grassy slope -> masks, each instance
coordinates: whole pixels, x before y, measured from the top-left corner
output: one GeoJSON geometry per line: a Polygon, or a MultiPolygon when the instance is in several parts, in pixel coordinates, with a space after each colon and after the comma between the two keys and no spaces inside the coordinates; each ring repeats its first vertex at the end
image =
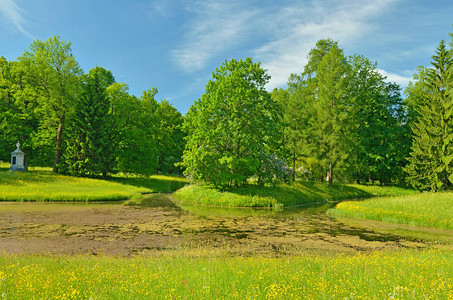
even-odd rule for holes
{"type": "Polygon", "coordinates": [[[348,256],[322,256],[310,255],[286,258],[206,256],[202,255],[186,255],[123,259],[112,257],[22,256],[4,255],[0,256],[0,295],[6,299],[189,299],[395,299],[451,299],[453,295],[453,252],[448,252],[410,250],[412,251],[378,252],[348,256]]]}
{"type": "Polygon", "coordinates": [[[186,178],[182,177],[155,175],[149,177],[145,176],[136,175],[130,174],[118,174],[113,177],[108,179],[109,181],[139,187],[146,188],[151,190],[156,193],[171,193],[182,187],[187,184],[186,178]]]}
{"type": "Polygon", "coordinates": [[[394,197],[376,198],[363,201],[349,201],[338,204],[335,209],[328,211],[332,214],[340,216],[369,219],[392,223],[405,224],[427,227],[450,229],[453,230],[453,193],[446,193],[422,193],[414,195],[401,197],[394,197]]]}
{"type": "Polygon", "coordinates": [[[415,193],[412,189],[397,187],[386,187],[355,185],[335,185],[330,187],[326,184],[316,184],[308,182],[298,182],[291,185],[280,185],[273,188],[261,188],[255,185],[251,185],[236,189],[232,189],[225,191],[221,191],[204,186],[196,185],[187,186],[175,192],[173,195],[178,200],[188,203],[222,206],[241,207],[265,207],[288,206],[311,203],[371,197],[376,196],[386,196],[401,195],[415,193]]]}
{"type": "Polygon", "coordinates": [[[181,187],[185,184],[185,180],[180,178],[160,176],[145,177],[135,176],[117,176],[108,180],[81,178],[54,174],[45,168],[40,168],[32,169],[28,172],[9,172],[3,163],[0,167],[0,201],[92,201],[123,200],[132,198],[142,193],[161,192],[171,192],[181,187]]]}

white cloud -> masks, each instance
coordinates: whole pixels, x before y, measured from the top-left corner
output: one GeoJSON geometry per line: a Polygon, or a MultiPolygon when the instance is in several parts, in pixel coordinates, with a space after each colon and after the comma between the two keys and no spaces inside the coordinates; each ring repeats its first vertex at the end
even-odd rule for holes
{"type": "Polygon", "coordinates": [[[255,14],[254,11],[243,10],[238,7],[236,2],[230,1],[221,2],[217,1],[200,1],[192,4],[186,9],[193,16],[187,25],[189,28],[185,35],[183,44],[172,51],[173,56],[178,65],[187,71],[194,71],[203,68],[212,57],[239,44],[245,40],[247,36],[247,31],[251,28],[248,22],[253,20],[255,14]]]}
{"type": "Polygon", "coordinates": [[[175,1],[159,0],[154,0],[144,4],[138,5],[148,16],[151,20],[169,19],[174,16],[174,12],[176,8],[177,8],[182,4],[178,1],[176,4],[175,1]]]}
{"type": "Polygon", "coordinates": [[[268,90],[285,85],[290,74],[303,71],[303,67],[307,62],[307,55],[319,39],[330,38],[340,42],[340,47],[357,42],[374,28],[374,19],[378,18],[393,1],[389,0],[373,1],[341,1],[330,0],[326,1],[315,1],[306,3],[302,6],[299,1],[288,7],[283,8],[276,13],[277,17],[274,21],[275,37],[272,41],[254,50],[254,57],[263,62],[263,66],[267,69],[272,78],[268,85],[268,90]]]}
{"type": "MultiPolygon", "coordinates": [[[[387,81],[390,82],[394,82],[401,86],[403,88],[408,86],[409,81],[414,81],[412,75],[401,75],[393,73],[390,73],[384,70],[380,69],[378,69],[379,73],[384,76],[387,77],[387,81]]],[[[405,74],[414,74],[415,72],[416,71],[410,72],[412,71],[406,71],[405,74]]]]}
{"type": "Polygon", "coordinates": [[[22,15],[21,11],[18,5],[12,0],[0,0],[0,11],[16,28],[18,30],[25,35],[31,38],[31,34],[24,28],[24,23],[25,25],[26,21],[22,15]]]}
{"type": "MultiPolygon", "coordinates": [[[[198,1],[187,10],[192,14],[192,19],[186,24],[188,29],[183,44],[172,52],[175,60],[180,67],[187,71],[196,71],[206,66],[213,57],[224,55],[227,59],[236,50],[242,47],[249,47],[242,54],[248,56],[253,56],[255,61],[260,61],[263,68],[267,69],[271,79],[267,87],[269,90],[286,85],[288,79],[291,73],[300,73],[307,62],[307,55],[319,39],[330,38],[340,42],[340,47],[345,48],[362,44],[376,29],[382,17],[393,4],[402,0],[377,0],[373,1],[363,0],[358,1],[340,0],[292,0],[282,1],[274,5],[260,5],[260,1],[249,0],[211,1],[198,1]]],[[[394,74],[388,78],[394,78],[398,82],[404,82],[404,76],[398,77],[394,74]]]]}

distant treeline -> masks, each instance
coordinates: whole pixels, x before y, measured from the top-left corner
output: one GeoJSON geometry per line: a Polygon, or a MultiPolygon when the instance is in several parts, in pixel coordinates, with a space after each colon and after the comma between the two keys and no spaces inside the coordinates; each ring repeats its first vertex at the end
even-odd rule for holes
{"type": "Polygon", "coordinates": [[[190,177],[220,187],[245,185],[251,177],[263,186],[284,181],[289,183],[297,179],[334,182],[367,182],[385,184],[410,184],[421,190],[438,190],[451,188],[453,181],[453,138],[452,49],[442,40],[433,56],[431,68],[420,67],[405,92],[407,97],[403,99],[399,85],[390,82],[378,71],[377,64],[360,55],[346,57],[337,42],[327,39],[318,41],[308,55],[308,62],[301,74],[291,74],[286,89],[276,89],[270,93],[264,89],[271,76],[251,59],[225,61],[213,74],[204,94],[194,103],[184,117],[166,101],[156,102],[157,89],[148,90],[139,98],[128,94],[126,83],[116,83],[110,71],[97,67],[84,74],[71,53],[70,44],[55,37],[44,42],[37,40],[17,61],[9,62],[2,57],[0,63],[0,159],[8,160],[11,148],[17,140],[21,141],[30,165],[53,165],[54,171],[83,176],[98,176],[120,171],[147,174],[159,172],[181,172],[190,177]]]}
{"type": "Polygon", "coordinates": [[[183,116],[167,101],[156,101],[157,88],[145,91],[140,98],[130,95],[126,84],[116,82],[111,72],[99,66],[84,74],[71,51],[70,44],[57,36],[44,41],[36,40],[31,44],[29,49],[16,60],[9,62],[0,56],[0,159],[8,161],[17,140],[21,142],[21,148],[26,154],[27,164],[35,166],[53,166],[54,172],[93,177],[119,171],[145,174],[182,172],[174,164],[180,160],[184,146],[182,127],[183,116]]]}

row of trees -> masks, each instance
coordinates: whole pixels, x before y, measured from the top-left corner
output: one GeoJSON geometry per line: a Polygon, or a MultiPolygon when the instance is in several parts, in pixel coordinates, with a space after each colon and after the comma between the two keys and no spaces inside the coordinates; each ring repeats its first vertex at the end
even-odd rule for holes
{"type": "Polygon", "coordinates": [[[302,74],[295,74],[291,76],[286,90],[277,90],[273,92],[274,97],[283,107],[284,134],[282,142],[282,155],[291,162],[294,169],[301,167],[313,178],[325,178],[331,185],[335,173],[344,180],[361,182],[378,180],[382,183],[398,182],[402,176],[402,169],[410,144],[410,140],[399,85],[386,82],[386,78],[379,73],[376,64],[359,55],[345,57],[337,42],[330,40],[320,40],[308,56],[308,62],[302,74]]]}
{"type": "Polygon", "coordinates": [[[237,186],[254,175],[263,184],[283,180],[290,181],[299,176],[312,180],[326,180],[332,185],[333,178],[342,181],[393,183],[408,183],[420,190],[439,190],[452,188],[453,181],[453,50],[441,41],[432,60],[430,68],[420,67],[406,90],[407,99],[402,100],[400,88],[397,84],[387,82],[377,69],[377,64],[360,55],[346,57],[336,42],[329,39],[319,41],[308,55],[308,62],[301,74],[291,74],[287,89],[275,89],[270,96],[263,90],[270,76],[250,59],[226,62],[214,72],[204,94],[191,108],[184,121],[187,143],[181,165],[186,168],[185,173],[218,186],[237,186]]]}
{"type": "MultiPolygon", "coordinates": [[[[27,156],[27,163],[34,165],[53,165],[54,172],[64,172],[81,176],[93,176],[104,175],[116,171],[150,174],[158,172],[180,172],[174,165],[181,157],[183,147],[182,116],[168,101],[156,101],[157,89],[146,90],[140,98],[130,95],[126,83],[116,83],[111,72],[100,67],[95,68],[84,74],[71,52],[71,44],[56,36],[45,41],[36,40],[24,54],[15,61],[8,61],[1,56],[0,61],[0,149],[9,149],[19,139],[27,156]]],[[[1,151],[1,160],[9,160],[9,151],[1,151]]]]}
{"type": "Polygon", "coordinates": [[[319,41],[308,55],[308,62],[302,74],[293,74],[289,79],[287,89],[276,89],[270,95],[263,89],[269,77],[259,64],[250,59],[226,62],[213,73],[212,80],[206,85],[206,91],[190,110],[185,119],[184,125],[187,135],[187,143],[182,164],[186,169],[185,173],[219,186],[232,185],[237,186],[251,176],[255,176],[261,184],[278,180],[295,180],[297,174],[313,180],[327,180],[331,185],[334,177],[346,181],[372,181],[377,180],[381,183],[399,182],[402,178],[402,171],[410,144],[410,137],[399,86],[388,82],[378,71],[376,64],[361,56],[346,57],[336,42],[328,39],[319,41]]]}
{"type": "MultiPolygon", "coordinates": [[[[82,176],[97,176],[119,171],[147,174],[185,170],[184,174],[219,187],[244,185],[250,177],[255,177],[260,184],[274,184],[280,181],[293,181],[298,177],[332,183],[334,179],[349,182],[409,183],[421,190],[449,189],[453,184],[453,122],[452,75],[453,53],[443,40],[438,46],[430,68],[420,67],[406,91],[407,98],[402,100],[400,86],[386,81],[377,68],[377,64],[360,55],[346,57],[337,42],[327,39],[318,41],[308,55],[308,62],[302,73],[290,75],[286,89],[276,89],[270,94],[264,89],[271,76],[251,59],[226,61],[213,73],[204,93],[194,104],[184,117],[166,101],[156,101],[157,89],[146,90],[140,98],[129,94],[127,84],[116,82],[110,71],[97,67],[84,74],[72,54],[70,44],[55,37],[43,42],[38,40],[16,61],[0,60],[0,148],[9,149],[19,138],[31,165],[53,165],[54,170],[82,176]]],[[[2,151],[0,159],[9,160],[9,151],[2,151]]]]}

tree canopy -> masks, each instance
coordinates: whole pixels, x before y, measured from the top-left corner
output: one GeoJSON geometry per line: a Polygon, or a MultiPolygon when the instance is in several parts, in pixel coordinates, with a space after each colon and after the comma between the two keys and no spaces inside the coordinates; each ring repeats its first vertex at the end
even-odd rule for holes
{"type": "Polygon", "coordinates": [[[435,54],[432,58],[432,67],[428,69],[420,68],[416,77],[419,81],[408,88],[408,100],[409,106],[413,111],[412,115],[414,119],[411,125],[413,136],[411,151],[407,168],[408,178],[411,184],[421,190],[439,190],[451,188],[453,181],[453,98],[452,94],[453,82],[453,53],[451,49],[447,49],[446,43],[442,40],[438,46],[435,54]]]}
{"type": "Polygon", "coordinates": [[[216,186],[232,185],[237,186],[252,176],[259,176],[260,165],[263,158],[268,154],[278,132],[277,118],[278,107],[264,88],[270,77],[259,63],[254,63],[250,57],[244,60],[234,60],[226,61],[212,74],[212,78],[206,86],[206,91],[188,112],[184,126],[188,135],[182,164],[186,169],[185,174],[204,180],[216,186]]]}
{"type": "Polygon", "coordinates": [[[271,185],[284,180],[288,183],[295,180],[327,181],[331,185],[335,182],[365,182],[385,184],[408,183],[421,190],[444,190],[453,187],[453,151],[452,46],[443,41],[439,43],[429,68],[420,66],[406,90],[407,99],[403,100],[400,87],[383,76],[376,63],[361,55],[346,56],[336,40],[320,39],[309,52],[302,73],[290,75],[286,88],[279,88],[269,93],[266,88],[271,76],[252,58],[227,60],[213,72],[204,92],[184,116],[165,99],[157,100],[158,91],[155,87],[145,90],[139,98],[130,94],[126,83],[116,82],[112,72],[101,67],[95,67],[85,74],[72,53],[71,44],[56,36],[45,41],[35,40],[15,62],[0,56],[0,150],[0,159],[8,160],[15,142],[19,140],[26,155],[26,164],[52,166],[55,172],[94,177],[120,172],[144,174],[167,173],[181,173],[218,187],[238,187],[252,179],[263,185],[271,185]]]}
{"type": "Polygon", "coordinates": [[[182,116],[166,99],[159,102],[155,99],[157,89],[153,88],[144,92],[141,98],[129,95],[127,85],[123,83],[116,83],[112,73],[101,67],[95,67],[85,75],[71,52],[71,44],[56,36],[44,41],[36,40],[30,46],[16,61],[8,61],[0,56],[0,148],[7,150],[0,153],[0,159],[9,160],[10,148],[19,140],[26,154],[27,162],[34,165],[53,166],[54,172],[93,177],[121,171],[148,174],[159,172],[181,172],[174,164],[181,158],[183,146],[182,116]]]}

